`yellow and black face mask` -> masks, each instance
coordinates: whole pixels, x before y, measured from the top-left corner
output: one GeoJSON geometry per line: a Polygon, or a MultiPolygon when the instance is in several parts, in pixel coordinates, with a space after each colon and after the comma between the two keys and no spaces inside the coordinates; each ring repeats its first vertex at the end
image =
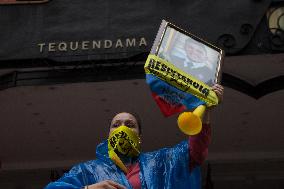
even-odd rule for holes
{"type": "Polygon", "coordinates": [[[123,126],[120,126],[112,132],[110,134],[108,140],[108,153],[111,160],[126,173],[128,172],[127,168],[126,167],[118,156],[117,153],[118,152],[123,155],[129,157],[137,157],[140,153],[140,138],[136,133],[126,126],[122,125],[123,126]]]}

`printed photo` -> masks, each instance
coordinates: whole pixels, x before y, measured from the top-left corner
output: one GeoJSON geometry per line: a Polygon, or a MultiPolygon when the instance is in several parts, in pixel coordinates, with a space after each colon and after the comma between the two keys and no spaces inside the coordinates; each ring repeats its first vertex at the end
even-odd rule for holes
{"type": "Polygon", "coordinates": [[[222,55],[220,51],[209,46],[203,41],[197,39],[183,33],[170,26],[167,26],[163,37],[158,50],[157,55],[162,58],[173,64],[176,68],[180,69],[188,74],[210,86],[211,86],[218,82],[218,75],[220,67],[221,57],[222,55]]]}

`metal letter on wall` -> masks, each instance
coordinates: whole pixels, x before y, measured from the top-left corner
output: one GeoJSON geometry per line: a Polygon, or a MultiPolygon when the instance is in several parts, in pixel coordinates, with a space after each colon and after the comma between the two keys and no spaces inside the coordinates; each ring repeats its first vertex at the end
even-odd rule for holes
{"type": "Polygon", "coordinates": [[[28,1],[22,0],[0,0],[0,5],[7,4],[5,5],[10,4],[30,4],[41,3],[45,3],[50,1],[48,0],[32,0],[28,1]]]}

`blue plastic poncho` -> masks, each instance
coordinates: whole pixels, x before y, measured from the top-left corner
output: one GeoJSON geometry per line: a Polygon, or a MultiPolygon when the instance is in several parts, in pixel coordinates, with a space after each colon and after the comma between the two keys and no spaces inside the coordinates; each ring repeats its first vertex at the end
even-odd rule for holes
{"type": "MultiPolygon", "coordinates": [[[[139,159],[141,188],[156,189],[160,188],[169,189],[201,189],[201,184],[200,167],[197,167],[190,172],[189,169],[189,154],[188,141],[184,141],[172,148],[164,148],[157,151],[146,153],[141,153],[138,158],[139,159]]],[[[128,188],[132,188],[123,172],[110,160],[108,156],[107,141],[105,141],[98,146],[96,152],[97,159],[76,165],[69,172],[65,174],[58,180],[49,184],[45,189],[77,189],[82,188],[86,185],[91,185],[106,180],[110,180],[122,184],[128,188]]]]}

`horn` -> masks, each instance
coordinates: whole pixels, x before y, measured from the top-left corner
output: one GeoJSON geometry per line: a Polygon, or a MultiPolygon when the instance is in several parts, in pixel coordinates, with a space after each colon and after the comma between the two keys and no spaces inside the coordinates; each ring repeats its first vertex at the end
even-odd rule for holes
{"type": "Polygon", "coordinates": [[[192,112],[184,112],[179,115],[178,120],[177,119],[179,129],[184,133],[188,135],[195,135],[199,133],[201,131],[202,127],[202,123],[201,119],[206,109],[206,106],[204,105],[200,105],[192,112]]]}

